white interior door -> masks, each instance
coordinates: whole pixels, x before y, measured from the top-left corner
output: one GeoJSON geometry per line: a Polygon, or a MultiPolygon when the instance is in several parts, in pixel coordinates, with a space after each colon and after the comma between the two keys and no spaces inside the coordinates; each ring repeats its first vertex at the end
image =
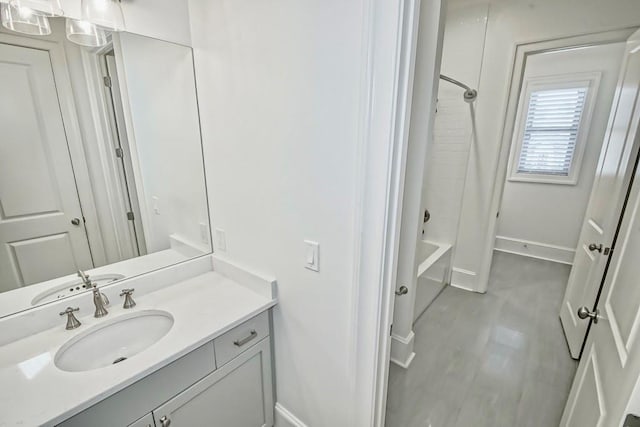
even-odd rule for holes
{"type": "Polygon", "coordinates": [[[632,162],[635,158],[637,126],[640,113],[636,107],[640,81],[640,54],[634,52],[640,48],[640,32],[636,32],[627,43],[626,55],[611,111],[611,115],[582,229],[572,268],[560,312],[560,317],[572,358],[579,358],[589,323],[577,316],[578,307],[585,306],[592,310],[595,304],[616,229],[617,222],[630,178],[632,162]]]}
{"type": "Polygon", "coordinates": [[[88,269],[93,267],[59,105],[51,62],[47,51],[0,43],[0,178],[0,292],[71,273],[79,268],[88,269]]]}
{"type": "Polygon", "coordinates": [[[593,321],[582,358],[573,384],[561,423],[562,427],[576,426],[585,427],[619,427],[624,416],[624,411],[640,372],[640,341],[638,337],[640,330],[640,262],[638,262],[640,254],[640,177],[636,174],[629,197],[607,273],[603,289],[594,314],[599,314],[597,322],[593,321]]]}

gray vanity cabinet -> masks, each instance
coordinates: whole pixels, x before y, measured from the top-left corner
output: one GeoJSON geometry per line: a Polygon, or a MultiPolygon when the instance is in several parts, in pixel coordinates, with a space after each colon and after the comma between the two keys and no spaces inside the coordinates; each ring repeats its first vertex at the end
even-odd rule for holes
{"type": "Polygon", "coordinates": [[[58,425],[58,427],[245,427],[273,427],[273,391],[269,318],[267,312],[263,312],[170,364],[58,425]]]}
{"type": "Polygon", "coordinates": [[[164,404],[153,412],[157,427],[198,427],[202,426],[239,427],[257,427],[273,425],[272,412],[273,404],[271,396],[271,365],[268,339],[265,339],[225,365],[164,404]]]}
{"type": "Polygon", "coordinates": [[[150,413],[143,417],[126,427],[155,427],[155,423],[154,420],[153,415],[154,414],[150,413]]]}

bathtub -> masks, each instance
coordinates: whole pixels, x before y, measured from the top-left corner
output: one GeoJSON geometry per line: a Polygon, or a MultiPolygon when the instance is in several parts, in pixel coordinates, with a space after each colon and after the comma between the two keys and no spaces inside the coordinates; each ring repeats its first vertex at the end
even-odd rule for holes
{"type": "Polygon", "coordinates": [[[424,240],[419,240],[417,247],[416,258],[418,263],[417,276],[417,284],[414,314],[414,322],[427,308],[442,290],[450,282],[451,266],[451,257],[452,247],[450,244],[440,243],[424,240]]]}

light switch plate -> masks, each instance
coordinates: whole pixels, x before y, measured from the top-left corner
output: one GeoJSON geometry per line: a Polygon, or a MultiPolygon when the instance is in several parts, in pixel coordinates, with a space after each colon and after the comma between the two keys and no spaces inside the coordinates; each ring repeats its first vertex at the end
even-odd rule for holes
{"type": "Polygon", "coordinates": [[[318,272],[319,270],[319,244],[320,243],[308,240],[304,240],[305,248],[305,268],[318,272]]]}
{"type": "Polygon", "coordinates": [[[215,238],[216,248],[221,251],[225,251],[227,250],[226,243],[226,234],[224,230],[222,229],[216,228],[215,231],[215,238]]]}

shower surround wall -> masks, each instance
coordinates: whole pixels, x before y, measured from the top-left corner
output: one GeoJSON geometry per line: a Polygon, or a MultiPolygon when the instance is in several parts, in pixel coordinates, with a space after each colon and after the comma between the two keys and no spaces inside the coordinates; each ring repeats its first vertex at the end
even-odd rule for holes
{"type": "MultiPolygon", "coordinates": [[[[455,245],[466,176],[467,162],[472,141],[472,126],[470,105],[463,100],[463,89],[442,80],[439,85],[438,102],[433,143],[428,149],[422,198],[423,210],[428,209],[431,214],[429,222],[424,225],[424,238],[436,242],[455,245]]],[[[449,3],[445,31],[442,64],[442,73],[466,84],[473,88],[477,88],[480,78],[489,4],[466,5],[449,3]]]]}

